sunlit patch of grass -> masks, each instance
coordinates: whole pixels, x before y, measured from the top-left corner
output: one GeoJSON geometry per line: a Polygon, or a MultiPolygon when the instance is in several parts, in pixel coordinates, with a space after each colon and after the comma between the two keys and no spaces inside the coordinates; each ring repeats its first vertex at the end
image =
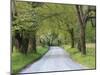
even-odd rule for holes
{"type": "Polygon", "coordinates": [[[85,45],[87,46],[85,47],[90,48],[95,48],[95,43],[89,43],[85,45]]]}
{"type": "Polygon", "coordinates": [[[14,51],[12,54],[12,73],[16,74],[18,72],[27,65],[30,64],[30,63],[35,61],[41,57],[47,52],[47,48],[39,47],[37,49],[37,53],[29,53],[26,55],[22,54],[17,51],[14,51]]]}
{"type": "Polygon", "coordinates": [[[81,64],[91,69],[94,69],[96,67],[95,64],[96,63],[95,58],[95,44],[87,44],[87,49],[86,47],[87,51],[86,49],[87,53],[86,55],[82,55],[77,49],[78,48],[69,48],[68,46],[64,46],[64,48],[70,55],[72,59],[81,64]]]}

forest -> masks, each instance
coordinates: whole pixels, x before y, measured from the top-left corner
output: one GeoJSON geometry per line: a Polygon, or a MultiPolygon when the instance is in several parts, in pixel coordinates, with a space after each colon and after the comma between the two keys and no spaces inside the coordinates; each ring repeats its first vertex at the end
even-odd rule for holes
{"type": "Polygon", "coordinates": [[[12,0],[11,4],[12,4],[11,8],[12,22],[11,30],[12,36],[12,51],[11,49],[12,55],[12,72],[15,73],[19,72],[20,70],[28,64],[41,58],[44,54],[48,52],[50,46],[58,46],[64,48],[66,52],[69,52],[73,59],[80,63],[87,66],[87,63],[90,68],[95,68],[95,53],[96,35],[96,6],[84,5],[78,5],[66,4],[50,3],[36,2],[20,1],[12,0]]]}

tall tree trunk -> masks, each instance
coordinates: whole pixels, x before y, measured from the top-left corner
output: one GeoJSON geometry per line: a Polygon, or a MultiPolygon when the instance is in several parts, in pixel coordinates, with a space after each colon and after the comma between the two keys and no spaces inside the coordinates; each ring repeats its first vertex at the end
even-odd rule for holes
{"type": "Polygon", "coordinates": [[[28,51],[31,52],[33,52],[33,46],[32,48],[33,44],[33,41],[31,37],[29,39],[28,51]]]}
{"type": "Polygon", "coordinates": [[[13,54],[13,50],[14,42],[14,37],[12,35],[11,40],[11,51],[13,54]]]}
{"type": "Polygon", "coordinates": [[[71,48],[74,48],[74,34],[73,27],[70,32],[71,40],[71,48]]]}
{"type": "Polygon", "coordinates": [[[15,33],[15,47],[18,48],[16,49],[20,51],[21,46],[22,42],[22,37],[21,37],[19,32],[17,30],[15,33]]]}
{"type": "Polygon", "coordinates": [[[83,20],[83,16],[84,17],[80,8],[79,5],[76,5],[77,13],[79,21],[80,25],[79,23],[80,27],[80,40],[81,50],[82,54],[86,55],[86,48],[85,35],[85,24],[83,20]]]}
{"type": "Polygon", "coordinates": [[[28,48],[29,52],[37,52],[36,49],[36,36],[34,35],[32,36],[30,35],[29,43],[28,48]]]}
{"type": "Polygon", "coordinates": [[[80,53],[81,51],[80,39],[79,39],[77,43],[78,43],[77,46],[77,47],[80,53]]]}
{"type": "Polygon", "coordinates": [[[27,38],[23,38],[21,48],[21,53],[26,54],[27,54],[28,49],[28,45],[29,39],[27,38]]]}
{"type": "Polygon", "coordinates": [[[81,47],[81,51],[85,56],[86,54],[86,48],[85,35],[85,29],[83,28],[81,28],[80,33],[80,41],[81,47]]]}
{"type": "Polygon", "coordinates": [[[33,49],[35,53],[37,52],[36,49],[36,34],[34,34],[33,37],[33,49]]]}

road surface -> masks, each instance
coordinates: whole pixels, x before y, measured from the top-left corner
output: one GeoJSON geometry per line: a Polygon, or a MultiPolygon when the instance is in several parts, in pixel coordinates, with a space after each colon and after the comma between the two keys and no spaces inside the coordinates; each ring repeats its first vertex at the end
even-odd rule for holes
{"type": "MultiPolygon", "coordinates": [[[[30,65],[26,68],[21,71],[20,73],[27,73],[41,72],[56,71],[71,70],[75,70],[84,69],[86,68],[72,60],[69,56],[67,52],[65,52],[63,48],[55,46],[51,46],[49,50],[41,59],[30,65]]],[[[24,74],[20,74],[22,75],[24,74]]]]}

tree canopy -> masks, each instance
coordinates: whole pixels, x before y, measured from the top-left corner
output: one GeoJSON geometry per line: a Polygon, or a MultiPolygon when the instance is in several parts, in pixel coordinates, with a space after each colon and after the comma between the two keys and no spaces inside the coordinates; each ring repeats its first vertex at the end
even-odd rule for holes
{"type": "MultiPolygon", "coordinates": [[[[34,50],[36,53],[36,45],[40,45],[41,44],[45,46],[46,45],[56,45],[67,44],[71,44],[71,47],[75,47],[75,44],[79,42],[78,40],[84,40],[80,42],[82,42],[86,41],[87,42],[95,42],[95,28],[91,28],[94,27],[95,27],[95,10],[92,9],[95,9],[95,6],[79,5],[61,4],[51,3],[47,3],[33,2],[13,1],[12,4],[12,18],[13,20],[12,25],[12,29],[13,37],[11,37],[15,40],[13,41],[16,47],[22,52],[27,53],[28,49],[34,50]],[[79,35],[81,29],[83,29],[83,32],[87,34],[84,34],[84,37],[86,37],[86,39],[82,38],[80,34],[79,35]],[[86,29],[85,29],[81,27],[84,24],[86,27],[86,29]],[[24,47],[26,48],[23,48],[24,47]],[[29,47],[31,48],[28,48],[29,47]]],[[[85,47],[85,42],[84,45],[85,47]]]]}

